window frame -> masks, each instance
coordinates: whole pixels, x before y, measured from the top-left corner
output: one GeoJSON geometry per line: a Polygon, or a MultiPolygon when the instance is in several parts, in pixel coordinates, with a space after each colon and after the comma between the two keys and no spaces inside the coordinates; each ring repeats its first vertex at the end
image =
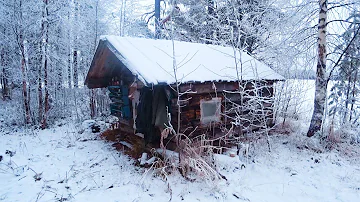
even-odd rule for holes
{"type": "Polygon", "coordinates": [[[200,102],[200,121],[202,125],[207,125],[211,123],[216,122],[216,123],[221,122],[221,106],[222,100],[220,97],[216,97],[209,100],[207,99],[201,99],[200,102]],[[217,108],[214,115],[210,116],[204,116],[204,111],[203,104],[207,104],[205,103],[215,103],[217,108]]]}

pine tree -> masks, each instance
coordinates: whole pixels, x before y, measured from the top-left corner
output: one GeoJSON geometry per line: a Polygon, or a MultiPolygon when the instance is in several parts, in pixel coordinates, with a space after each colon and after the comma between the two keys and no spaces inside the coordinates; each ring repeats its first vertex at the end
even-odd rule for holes
{"type": "Polygon", "coordinates": [[[359,83],[359,78],[360,76],[358,71],[360,67],[360,36],[358,33],[360,26],[357,22],[360,22],[360,15],[355,10],[347,20],[347,21],[352,22],[348,28],[342,35],[343,44],[336,48],[342,50],[346,44],[350,44],[345,52],[338,69],[338,75],[333,79],[336,79],[335,83],[331,90],[329,97],[331,107],[329,113],[333,116],[338,115],[340,120],[340,124],[345,124],[350,122],[353,120],[357,121],[358,111],[354,106],[358,100],[358,96],[360,92],[359,83]]]}

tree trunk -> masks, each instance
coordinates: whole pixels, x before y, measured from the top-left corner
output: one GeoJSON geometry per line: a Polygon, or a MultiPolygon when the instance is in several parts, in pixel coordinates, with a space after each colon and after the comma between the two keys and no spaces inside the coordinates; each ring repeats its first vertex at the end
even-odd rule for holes
{"type": "Polygon", "coordinates": [[[75,23],[78,23],[79,17],[79,5],[78,3],[74,1],[75,5],[74,6],[74,11],[75,21],[73,21],[73,25],[75,25],[73,31],[73,45],[74,49],[72,55],[73,53],[73,84],[74,88],[78,88],[78,73],[79,75],[78,68],[78,48],[79,50],[78,43],[78,31],[77,27],[75,23]]]}
{"type": "Polygon", "coordinates": [[[62,88],[63,82],[63,74],[60,62],[57,62],[56,64],[57,80],[55,88],[55,100],[57,101],[61,100],[61,93],[62,95],[61,91],[63,87],[62,88]]]}
{"type": "MultiPolygon", "coordinates": [[[[38,71],[38,119],[39,123],[41,122],[43,114],[43,100],[42,83],[42,69],[40,65],[39,64],[38,71]]],[[[42,64],[45,64],[44,63],[44,44],[41,44],[42,54],[42,64]]]]}
{"type": "Polygon", "coordinates": [[[22,35],[20,34],[19,38],[22,44],[20,45],[22,57],[21,55],[21,63],[22,81],[22,89],[25,112],[25,124],[29,124],[31,121],[30,110],[29,99],[27,89],[27,74],[25,56],[25,40],[22,39],[22,35]]]}
{"type": "Polygon", "coordinates": [[[124,36],[126,34],[124,33],[125,27],[125,22],[126,14],[125,16],[126,12],[125,14],[126,10],[126,0],[122,0],[121,5],[120,15],[119,34],[120,36],[124,36]]]}
{"type": "Polygon", "coordinates": [[[98,32],[98,23],[99,21],[98,16],[99,0],[96,1],[95,12],[95,33],[94,42],[94,46],[93,53],[97,52],[96,51],[97,44],[98,32]]]}
{"type": "MultiPolygon", "coordinates": [[[[2,95],[4,101],[7,98],[11,99],[9,84],[8,79],[8,75],[6,67],[7,67],[6,61],[7,53],[5,50],[4,44],[1,49],[0,58],[0,64],[2,67],[2,75],[1,73],[2,77],[0,79],[0,83],[2,87],[2,95]]],[[[2,31],[3,32],[3,36],[6,36],[6,28],[4,27],[2,31]]]]}
{"type": "Polygon", "coordinates": [[[74,88],[78,88],[78,54],[77,50],[74,50],[73,55],[73,71],[74,73],[73,78],[74,88]]]}
{"type": "MultiPolygon", "coordinates": [[[[95,89],[90,89],[90,114],[91,118],[94,118],[96,115],[96,106],[97,90],[95,89]]],[[[96,16],[95,23],[95,32],[94,43],[94,47],[93,51],[95,54],[96,49],[98,34],[98,6],[99,2],[98,0],[96,1],[95,14],[95,18],[96,16]]],[[[86,66],[88,66],[87,64],[86,66]]]]}
{"type": "MultiPolygon", "coordinates": [[[[356,66],[359,67],[359,62],[353,62],[353,59],[351,59],[350,63],[352,72],[355,69],[355,73],[353,83],[352,91],[351,106],[349,120],[350,123],[352,121],[354,109],[354,105],[356,101],[356,96],[358,89],[357,91],[358,73],[358,68],[356,68],[356,66]],[[355,68],[354,67],[355,64],[355,68]]],[[[354,44],[355,48],[355,54],[359,55],[359,50],[360,50],[358,41],[357,40],[357,44],[354,44]],[[359,48],[356,48],[357,47],[359,48]]],[[[360,27],[359,27],[357,32],[354,25],[354,38],[356,37],[358,30],[359,32],[360,27]]],[[[358,18],[355,18],[354,21],[354,23],[356,23],[358,22],[358,18]]],[[[359,61],[359,58],[356,58],[355,61],[359,61]]],[[[356,11],[355,9],[353,15],[355,15],[356,11]]],[[[354,118],[356,118],[355,116],[354,118]]],[[[356,122],[356,119],[355,120],[356,122]]]]}
{"type": "Polygon", "coordinates": [[[2,95],[2,99],[5,100],[5,88],[4,81],[5,75],[4,77],[5,67],[3,67],[2,72],[2,74],[0,74],[0,83],[2,95]]]}
{"type": "Polygon", "coordinates": [[[27,43],[23,36],[23,28],[21,24],[23,22],[22,7],[22,0],[20,0],[19,3],[18,11],[18,15],[20,22],[19,27],[19,31],[17,41],[19,45],[21,56],[20,62],[22,77],[22,91],[24,107],[25,115],[25,124],[30,124],[31,120],[30,107],[29,103],[29,99],[27,83],[27,78],[26,59],[26,43],[27,43]]]}
{"type": "Polygon", "coordinates": [[[348,81],[346,90],[345,105],[345,110],[343,118],[343,121],[341,123],[342,125],[346,123],[348,118],[347,119],[348,115],[348,111],[350,95],[351,83],[351,78],[352,80],[351,72],[348,76],[348,81]]]}
{"type": "Polygon", "coordinates": [[[213,37],[214,31],[213,26],[215,26],[211,23],[213,19],[215,11],[214,10],[214,0],[207,0],[207,13],[208,11],[207,20],[207,26],[206,35],[206,39],[205,43],[208,44],[212,44],[213,37]]]}
{"type": "Polygon", "coordinates": [[[96,114],[96,94],[95,89],[90,89],[90,112],[91,118],[94,118],[96,114]]]}
{"type": "Polygon", "coordinates": [[[67,68],[68,74],[68,88],[70,89],[72,88],[71,79],[72,70],[71,69],[71,53],[70,55],[71,51],[71,45],[69,45],[69,49],[68,60],[68,70],[67,68]]]}
{"type": "Polygon", "coordinates": [[[356,100],[355,101],[356,97],[355,99],[357,89],[356,88],[357,78],[358,74],[358,70],[355,70],[355,74],[354,77],[352,91],[351,102],[350,115],[349,120],[351,123],[354,109],[354,105],[356,100]]]}
{"type": "MultiPolygon", "coordinates": [[[[69,27],[67,35],[68,35],[68,53],[68,66],[67,70],[68,88],[71,89],[72,87],[71,81],[72,81],[71,77],[72,73],[71,65],[72,53],[72,44],[71,46],[72,39],[71,41],[72,35],[72,27],[71,29],[72,24],[71,15],[72,9],[70,9],[68,12],[68,17],[69,27]]],[[[71,0],[69,1],[69,5],[71,5],[71,0]]],[[[71,6],[69,7],[72,8],[71,6]]]]}
{"type": "MultiPolygon", "coordinates": [[[[4,45],[1,49],[0,58],[0,65],[2,68],[0,75],[0,82],[3,100],[5,100],[7,92],[6,93],[7,89],[7,84],[6,79],[7,79],[5,67],[5,54],[4,45]]],[[[4,29],[4,37],[5,35],[5,27],[4,29]]]]}
{"type": "Polygon", "coordinates": [[[2,88],[2,95],[4,101],[7,98],[11,99],[9,86],[8,81],[8,77],[6,69],[5,51],[3,46],[0,56],[0,63],[2,67],[2,74],[0,74],[1,75],[2,75],[0,79],[0,84],[2,88]]]}
{"type": "Polygon", "coordinates": [[[326,103],[327,89],[326,68],[326,38],[327,16],[327,0],[319,0],[320,12],[319,11],[318,34],[318,56],[316,76],[315,90],[314,109],[309,129],[307,133],[307,137],[312,137],[315,133],[321,130],[323,118],[324,118],[324,108],[326,103]]]}
{"type": "Polygon", "coordinates": [[[49,100],[48,81],[48,27],[49,25],[47,20],[48,14],[48,0],[43,0],[44,4],[43,23],[42,21],[43,41],[42,39],[43,45],[43,59],[44,81],[44,87],[45,95],[44,104],[45,109],[42,117],[41,126],[42,129],[45,129],[47,125],[47,117],[49,109],[49,100]]]}
{"type": "Polygon", "coordinates": [[[160,38],[160,28],[161,30],[160,23],[160,0],[155,0],[155,38],[158,39],[160,38]]]}
{"type": "Polygon", "coordinates": [[[7,97],[8,98],[10,99],[9,90],[8,80],[7,76],[7,72],[5,66],[3,66],[2,69],[2,78],[0,78],[0,83],[2,87],[2,95],[4,101],[7,97]]]}
{"type": "Polygon", "coordinates": [[[48,71],[47,60],[46,60],[44,68],[44,82],[45,98],[45,109],[42,122],[41,128],[44,129],[46,128],[47,124],[47,118],[50,107],[49,103],[49,99],[48,82],[48,71]]]}

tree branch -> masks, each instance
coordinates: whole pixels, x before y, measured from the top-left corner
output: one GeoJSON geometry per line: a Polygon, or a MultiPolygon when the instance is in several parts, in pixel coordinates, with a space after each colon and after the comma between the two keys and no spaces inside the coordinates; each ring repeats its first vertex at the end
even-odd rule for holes
{"type": "Polygon", "coordinates": [[[344,22],[357,25],[360,24],[360,22],[354,22],[346,20],[333,20],[329,21],[325,24],[328,25],[329,23],[338,22],[344,22]]]}
{"type": "Polygon", "coordinates": [[[348,49],[355,39],[358,34],[360,30],[360,26],[359,26],[354,35],[347,46],[346,47],[340,56],[335,64],[332,68],[328,76],[327,81],[328,83],[332,75],[334,70],[339,64],[342,58],[348,49]]]}
{"type": "MultiPolygon", "coordinates": [[[[351,3],[341,4],[333,6],[329,8],[328,7],[328,11],[329,11],[336,8],[350,6],[356,4],[353,2],[351,3]]],[[[332,4],[337,4],[335,3],[329,3],[329,5],[332,4]]]]}

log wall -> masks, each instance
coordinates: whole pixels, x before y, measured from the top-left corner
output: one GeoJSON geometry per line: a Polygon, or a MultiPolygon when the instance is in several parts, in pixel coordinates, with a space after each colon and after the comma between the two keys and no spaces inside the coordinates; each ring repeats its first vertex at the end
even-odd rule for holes
{"type": "MultiPolygon", "coordinates": [[[[273,97],[274,93],[273,86],[274,81],[247,81],[240,84],[243,88],[243,95],[239,93],[239,82],[218,82],[192,83],[182,84],[180,87],[180,93],[189,92],[181,97],[181,99],[186,101],[181,102],[181,123],[180,132],[193,136],[199,135],[205,133],[211,136],[216,137],[222,135],[226,128],[230,128],[232,122],[235,122],[234,117],[240,117],[239,113],[241,110],[241,118],[247,119],[241,122],[242,127],[238,128],[238,133],[247,132],[260,129],[259,126],[264,125],[264,120],[269,127],[273,124],[273,97]],[[217,97],[217,98],[221,98],[221,120],[219,123],[203,124],[201,122],[201,113],[200,100],[210,100],[217,97]],[[245,109],[241,109],[241,104],[248,107],[245,109]],[[265,114],[265,120],[258,117],[264,117],[263,114],[265,114]],[[256,99],[253,98],[257,95],[256,99]]],[[[173,97],[172,104],[172,123],[175,128],[177,125],[177,114],[178,110],[177,103],[177,99],[173,97]]]]}

